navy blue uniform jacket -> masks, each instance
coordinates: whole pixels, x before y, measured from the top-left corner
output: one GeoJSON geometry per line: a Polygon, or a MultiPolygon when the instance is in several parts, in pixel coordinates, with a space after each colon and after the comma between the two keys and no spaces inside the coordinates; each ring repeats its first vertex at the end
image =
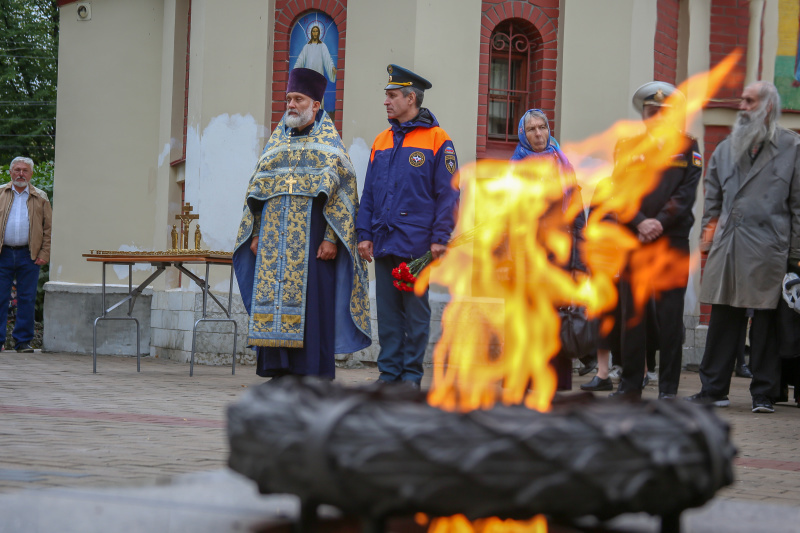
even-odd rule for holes
{"type": "Polygon", "coordinates": [[[372,241],[374,257],[393,255],[414,259],[425,254],[433,243],[447,245],[454,227],[459,191],[452,181],[458,165],[452,141],[429,110],[422,108],[413,120],[400,124],[397,120],[389,119],[391,127],[379,134],[373,144],[356,224],[359,241],[372,241]]]}

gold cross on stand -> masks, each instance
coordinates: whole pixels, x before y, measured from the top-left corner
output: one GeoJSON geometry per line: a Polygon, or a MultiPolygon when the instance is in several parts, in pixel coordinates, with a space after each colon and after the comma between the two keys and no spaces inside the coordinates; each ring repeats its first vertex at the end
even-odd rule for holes
{"type": "Polygon", "coordinates": [[[291,176],[290,178],[286,180],[286,182],[289,186],[289,193],[293,193],[293,185],[299,181],[293,177],[295,176],[291,176]]]}
{"type": "Polygon", "coordinates": [[[181,212],[182,213],[175,216],[176,220],[181,220],[182,224],[182,242],[179,248],[188,249],[189,233],[189,226],[192,220],[200,219],[198,214],[190,214],[193,209],[193,207],[188,203],[182,205],[181,212]]]}

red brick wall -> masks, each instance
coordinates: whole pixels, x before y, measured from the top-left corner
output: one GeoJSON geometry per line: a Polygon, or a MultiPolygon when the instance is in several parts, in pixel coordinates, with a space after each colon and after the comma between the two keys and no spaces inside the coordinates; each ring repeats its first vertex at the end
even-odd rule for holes
{"type": "Polygon", "coordinates": [[[271,125],[273,129],[281,119],[285,110],[285,98],[289,67],[289,39],[291,30],[294,24],[299,17],[310,11],[322,11],[331,17],[336,25],[339,32],[339,40],[336,81],[335,125],[341,134],[342,127],[343,92],[345,73],[346,13],[347,5],[347,0],[276,0],[275,17],[275,39],[273,59],[272,97],[271,114],[271,125]]]}
{"type": "MultiPolygon", "coordinates": [[[[749,9],[749,0],[712,0],[711,6],[710,33],[710,68],[714,67],[738,47],[741,51],[742,55],[729,78],[727,85],[721,88],[713,98],[717,100],[736,99],[740,97],[742,91],[746,69],[746,60],[748,33],[750,20],[749,9]]],[[[738,102],[711,102],[708,107],[738,107],[738,102]]]]}
{"type": "Polygon", "coordinates": [[[540,35],[541,42],[534,52],[534,66],[531,72],[534,81],[532,85],[532,105],[543,110],[552,124],[554,118],[556,91],[556,73],[558,52],[557,39],[559,8],[559,0],[540,0],[535,3],[519,0],[483,0],[482,5],[479,84],[478,116],[476,149],[478,158],[487,156],[487,134],[490,40],[492,33],[499,23],[508,19],[521,19],[534,26],[540,35]]]}
{"type": "Polygon", "coordinates": [[[676,85],[678,37],[679,0],[657,0],[657,22],[654,43],[654,80],[667,82],[676,85]]]}
{"type": "Polygon", "coordinates": [[[707,163],[717,146],[730,134],[731,128],[727,126],[706,126],[703,142],[705,164],[707,163]]]}

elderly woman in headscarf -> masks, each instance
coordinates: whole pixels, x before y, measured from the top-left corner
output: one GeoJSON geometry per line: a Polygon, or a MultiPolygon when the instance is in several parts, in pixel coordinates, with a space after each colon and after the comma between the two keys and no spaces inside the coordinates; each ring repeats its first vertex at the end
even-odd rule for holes
{"type": "Polygon", "coordinates": [[[549,122],[544,112],[539,109],[530,109],[521,117],[518,127],[518,134],[519,142],[511,158],[512,161],[517,160],[521,160],[532,155],[553,154],[560,154],[560,159],[567,165],[569,165],[567,158],[560,150],[559,144],[551,134],[549,126],[549,122]]]}
{"type": "MultiPolygon", "coordinates": [[[[532,158],[553,158],[563,193],[561,204],[554,204],[543,218],[552,219],[552,223],[565,223],[564,215],[577,213],[569,223],[569,231],[574,237],[570,259],[564,268],[570,271],[584,271],[588,270],[581,258],[580,244],[584,239],[583,231],[586,224],[586,219],[579,187],[575,175],[574,169],[560,148],[556,139],[552,137],[547,117],[541,109],[530,109],[520,119],[518,129],[519,142],[511,158],[512,161],[520,161],[532,158]]],[[[570,355],[560,354],[550,361],[556,372],[558,381],[557,390],[569,390],[572,386],[572,360],[570,355]]]]}

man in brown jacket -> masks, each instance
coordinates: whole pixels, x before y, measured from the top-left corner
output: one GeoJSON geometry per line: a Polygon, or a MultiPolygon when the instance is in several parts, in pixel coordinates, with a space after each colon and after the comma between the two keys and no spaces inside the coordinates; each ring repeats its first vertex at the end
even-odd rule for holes
{"type": "Polygon", "coordinates": [[[800,257],[800,136],[778,125],[781,107],[778,92],[772,82],[758,81],[743,90],[739,114],[730,136],[719,145],[711,158],[706,177],[702,245],[708,252],[702,280],[700,301],[712,305],[704,355],[700,367],[701,391],[687,399],[694,402],[724,407],[729,405],[728,393],[737,353],[740,348],[739,334],[747,326],[747,308],[752,309],[750,366],[753,376],[750,388],[753,412],[770,413],[774,411],[773,402],[779,392],[780,366],[777,347],[777,308],[781,295],[781,283],[787,270],[796,271],[800,257]]]}
{"type": "Polygon", "coordinates": [[[17,292],[17,313],[15,326],[12,334],[17,352],[33,352],[30,343],[34,335],[35,305],[40,266],[48,263],[50,251],[52,210],[46,193],[30,184],[33,173],[34,163],[30,158],[18,157],[11,161],[10,170],[11,182],[0,187],[0,266],[0,351],[4,350],[9,300],[12,286],[15,279],[17,292]]]}

